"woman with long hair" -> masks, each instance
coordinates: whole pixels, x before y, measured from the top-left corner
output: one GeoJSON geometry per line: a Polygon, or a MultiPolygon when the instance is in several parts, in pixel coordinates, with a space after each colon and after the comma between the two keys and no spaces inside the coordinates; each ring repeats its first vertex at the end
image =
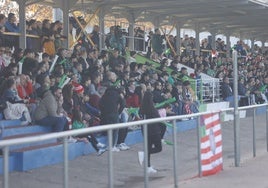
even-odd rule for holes
{"type": "MultiPolygon", "coordinates": [[[[154,123],[152,124],[148,124],[148,138],[147,136],[148,142],[148,165],[147,172],[150,173],[155,173],[158,171],[152,167],[150,161],[151,154],[158,153],[162,151],[161,134],[161,124],[159,123],[154,123]]],[[[157,109],[154,106],[153,100],[153,96],[151,91],[146,91],[144,94],[140,109],[140,114],[144,116],[147,119],[155,118],[159,118],[160,116],[157,109]]],[[[138,155],[140,164],[142,164],[144,159],[144,152],[139,152],[138,155]]]]}
{"type": "MultiPolygon", "coordinates": [[[[80,135],[77,135],[77,139],[85,142],[86,143],[91,143],[92,147],[96,150],[97,154],[98,155],[102,155],[106,150],[106,146],[98,141],[95,137],[94,134],[84,134],[80,135]]],[[[73,109],[73,122],[72,129],[78,129],[85,128],[89,126],[87,120],[84,120],[83,118],[83,114],[79,109],[75,109],[74,111],[73,109]]]]}

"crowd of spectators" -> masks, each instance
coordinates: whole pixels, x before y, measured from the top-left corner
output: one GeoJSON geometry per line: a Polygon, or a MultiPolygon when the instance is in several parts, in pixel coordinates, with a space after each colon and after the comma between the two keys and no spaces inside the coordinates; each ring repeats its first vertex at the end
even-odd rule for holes
{"type": "MultiPolygon", "coordinates": [[[[159,62],[160,66],[156,68],[149,62],[142,64],[135,59],[136,51],[130,51],[129,56],[126,52],[126,35],[119,26],[111,27],[105,41],[108,50],[98,51],[99,39],[99,27],[95,26],[89,36],[82,34],[78,43],[74,45],[73,49],[64,49],[61,41],[66,38],[62,33],[62,23],[58,21],[51,23],[48,19],[41,22],[32,19],[27,24],[27,33],[42,36],[43,53],[35,53],[31,46],[31,41],[27,41],[28,49],[21,49],[16,47],[14,51],[11,49],[10,42],[0,35],[0,82],[1,109],[6,119],[20,119],[26,124],[37,123],[41,125],[52,125],[54,131],[60,131],[77,128],[138,120],[142,117],[136,112],[127,109],[139,108],[142,102],[144,93],[148,90],[152,92],[154,104],[160,104],[174,97],[175,102],[166,104],[162,107],[167,115],[178,115],[196,113],[198,109],[200,97],[200,73],[204,73],[210,76],[218,78],[223,81],[222,87],[222,98],[232,105],[233,99],[232,79],[233,75],[233,68],[231,59],[223,55],[212,55],[209,51],[198,56],[194,54],[195,38],[185,35],[182,41],[183,52],[179,55],[167,53],[165,48],[173,46],[176,50],[176,37],[168,36],[170,41],[166,47],[163,42],[167,37],[158,29],[151,33],[146,43],[148,51],[147,56],[159,62]],[[194,91],[188,77],[196,81],[198,87],[194,91]],[[187,72],[187,66],[195,69],[195,73],[190,76],[187,72]],[[179,63],[185,65],[179,68],[179,63]],[[82,112],[77,115],[77,111],[82,112]]],[[[267,102],[268,78],[268,55],[255,45],[251,53],[247,53],[248,48],[240,40],[235,47],[241,56],[238,60],[239,76],[239,94],[241,98],[241,105],[267,102]]],[[[128,129],[113,130],[113,151],[125,150],[129,148],[124,142],[128,129]]],[[[0,14],[0,27],[12,32],[16,32],[15,15],[10,13],[6,21],[4,16],[0,14]]],[[[102,144],[97,142],[94,135],[83,135],[84,139],[80,136],[76,139],[91,142],[96,150],[100,154],[104,152],[102,144]]],[[[216,44],[217,50],[226,51],[224,43],[217,39],[216,44]]],[[[205,39],[201,44],[201,49],[211,49],[210,43],[205,39]]],[[[145,34],[138,27],[135,34],[140,35],[145,34]]],[[[77,27],[75,22],[71,22],[71,27],[77,27]]],[[[142,44],[138,43],[136,47],[140,48],[142,44]]]]}

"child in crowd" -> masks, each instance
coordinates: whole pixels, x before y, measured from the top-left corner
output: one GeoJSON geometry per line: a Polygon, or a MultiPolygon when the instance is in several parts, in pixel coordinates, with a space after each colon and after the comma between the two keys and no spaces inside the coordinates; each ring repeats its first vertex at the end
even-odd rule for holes
{"type": "MultiPolygon", "coordinates": [[[[103,154],[106,150],[106,146],[98,141],[93,134],[87,133],[89,134],[76,135],[78,141],[85,141],[83,142],[88,143],[90,142],[93,147],[96,151],[99,156],[103,154]]],[[[88,120],[84,119],[83,118],[82,112],[79,112],[81,111],[77,109],[73,111],[73,120],[72,129],[79,129],[88,127],[88,120]]]]}

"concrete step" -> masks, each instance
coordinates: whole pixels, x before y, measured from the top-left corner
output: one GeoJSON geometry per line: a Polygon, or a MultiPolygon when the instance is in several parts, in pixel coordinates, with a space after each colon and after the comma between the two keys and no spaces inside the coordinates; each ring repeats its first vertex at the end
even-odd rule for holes
{"type": "MultiPolygon", "coordinates": [[[[55,141],[48,143],[36,143],[32,145],[24,145],[24,147],[19,147],[10,149],[10,156],[9,161],[10,167],[10,171],[25,171],[45,166],[61,163],[63,162],[63,144],[55,141]]],[[[68,143],[68,148],[69,160],[72,160],[80,156],[85,155],[91,154],[96,152],[93,148],[90,143],[86,144],[82,142],[78,142],[76,143],[68,143]]],[[[136,129],[138,130],[129,131],[125,141],[126,145],[132,145],[143,141],[143,137],[140,129],[136,129]]],[[[178,133],[195,128],[197,123],[197,119],[191,119],[193,120],[180,121],[176,124],[178,133]]],[[[107,137],[101,136],[96,138],[98,141],[108,145],[107,137]]],[[[167,134],[171,134],[173,132],[169,126],[168,129],[167,134]]],[[[26,134],[27,136],[39,134],[41,135],[43,133],[33,133],[29,134],[26,134]]],[[[3,162],[0,157],[0,168],[2,169],[3,162]]],[[[11,136],[6,138],[13,138],[17,136],[11,136]]],[[[0,170],[0,174],[2,171],[0,170]]]]}
{"type": "Polygon", "coordinates": [[[0,136],[0,140],[5,138],[6,137],[12,136],[15,135],[26,134],[38,132],[48,133],[52,131],[52,130],[51,126],[46,126],[34,125],[30,125],[24,126],[18,125],[20,126],[10,126],[2,128],[0,136]]]}
{"type": "Polygon", "coordinates": [[[14,126],[21,125],[21,121],[19,120],[0,120],[0,126],[1,128],[5,127],[14,126]]]}
{"type": "MultiPolygon", "coordinates": [[[[29,147],[34,146],[38,146],[43,144],[56,143],[56,139],[49,139],[51,140],[40,141],[29,143],[21,144],[10,146],[9,150],[11,151],[14,150],[21,148],[29,147]]],[[[32,133],[29,133],[17,135],[8,136],[2,139],[4,140],[20,138],[23,138],[32,136],[36,136],[44,134],[44,132],[36,132],[32,133]]]]}
{"type": "MultiPolygon", "coordinates": [[[[64,161],[63,152],[63,145],[64,144],[56,142],[58,143],[53,143],[36,146],[34,146],[18,149],[11,152],[12,154],[19,163],[16,164],[16,168],[14,168],[18,171],[25,171],[45,166],[50,165],[61,163],[64,161]]],[[[76,143],[68,143],[68,150],[69,160],[72,160],[79,156],[86,155],[90,153],[95,152],[91,146],[90,144],[86,144],[82,142],[78,142],[76,143]]]]}
{"type": "MultiPolygon", "coordinates": [[[[8,161],[9,165],[8,164],[9,168],[9,172],[12,172],[16,170],[16,168],[18,161],[16,161],[15,157],[12,153],[11,155],[10,153],[8,161]]],[[[3,158],[0,154],[0,168],[1,166],[0,170],[0,174],[3,174],[3,158]]]]}

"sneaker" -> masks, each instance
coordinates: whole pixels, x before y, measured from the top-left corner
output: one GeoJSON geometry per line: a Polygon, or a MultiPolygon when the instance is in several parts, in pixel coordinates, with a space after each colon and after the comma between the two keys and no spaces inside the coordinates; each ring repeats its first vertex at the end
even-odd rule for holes
{"type": "Polygon", "coordinates": [[[152,174],[157,173],[157,172],[156,168],[155,170],[152,166],[147,168],[147,172],[148,174],[152,174]]]}
{"type": "Polygon", "coordinates": [[[77,141],[77,139],[76,139],[71,136],[68,138],[68,143],[76,143],[77,141]]]}
{"type": "Polygon", "coordinates": [[[173,143],[167,140],[163,139],[161,141],[163,145],[173,145],[173,143]]]}
{"type": "Polygon", "coordinates": [[[25,126],[30,124],[29,123],[28,121],[21,121],[21,126],[25,126]]]}
{"type": "Polygon", "coordinates": [[[99,149],[99,151],[97,153],[98,156],[102,155],[106,150],[107,149],[99,149]]]}
{"type": "Polygon", "coordinates": [[[117,148],[118,148],[122,151],[128,150],[131,148],[124,143],[122,143],[118,145],[117,148]]]}
{"type": "Polygon", "coordinates": [[[144,159],[144,152],[143,151],[139,151],[138,154],[138,160],[140,165],[142,166],[144,159]]]}
{"type": "Polygon", "coordinates": [[[100,142],[97,144],[98,149],[99,148],[105,148],[106,146],[106,145],[100,142]]]}
{"type": "Polygon", "coordinates": [[[115,152],[119,152],[120,150],[120,149],[114,146],[111,151],[115,152]]]}

